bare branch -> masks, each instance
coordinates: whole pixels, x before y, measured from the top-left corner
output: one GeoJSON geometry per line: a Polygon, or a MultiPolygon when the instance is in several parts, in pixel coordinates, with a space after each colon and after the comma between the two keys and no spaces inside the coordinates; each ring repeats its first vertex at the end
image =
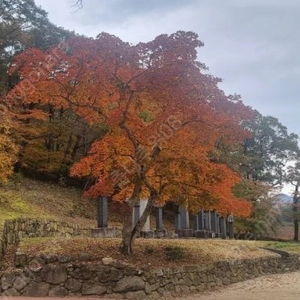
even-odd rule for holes
{"type": "Polygon", "coordinates": [[[83,0],[77,0],[75,4],[77,6],[78,6],[79,9],[83,8],[83,0]]]}

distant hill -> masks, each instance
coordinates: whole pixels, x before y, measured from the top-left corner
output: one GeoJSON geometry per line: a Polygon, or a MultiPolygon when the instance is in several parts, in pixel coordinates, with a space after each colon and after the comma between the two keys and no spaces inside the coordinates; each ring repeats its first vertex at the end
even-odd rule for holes
{"type": "Polygon", "coordinates": [[[293,201],[293,197],[292,197],[286,194],[282,193],[277,195],[276,196],[276,197],[281,203],[286,204],[291,204],[293,201]]]}

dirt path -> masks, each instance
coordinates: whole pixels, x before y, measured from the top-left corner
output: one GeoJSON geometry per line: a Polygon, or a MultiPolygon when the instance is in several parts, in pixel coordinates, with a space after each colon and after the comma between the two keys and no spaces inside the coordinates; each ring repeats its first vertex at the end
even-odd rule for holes
{"type": "Polygon", "coordinates": [[[300,271],[292,273],[271,275],[262,277],[231,285],[224,289],[200,295],[196,295],[181,299],[192,300],[263,300],[300,300],[300,271]]]}
{"type": "MultiPolygon", "coordinates": [[[[300,300],[300,271],[292,273],[271,275],[262,277],[231,285],[218,291],[186,297],[177,298],[177,300],[300,300]]],[[[46,298],[12,297],[6,298],[7,297],[0,297],[1,300],[41,300],[46,298]]],[[[82,297],[80,298],[63,298],[67,300],[82,300],[86,299],[91,300],[112,300],[114,299],[89,297],[82,297]]],[[[61,300],[62,298],[47,298],[49,300],[61,300]]]]}

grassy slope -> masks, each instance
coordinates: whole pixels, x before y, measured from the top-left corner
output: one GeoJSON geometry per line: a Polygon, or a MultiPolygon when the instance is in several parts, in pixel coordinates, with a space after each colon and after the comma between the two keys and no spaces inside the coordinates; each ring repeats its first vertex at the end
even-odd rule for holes
{"type": "Polygon", "coordinates": [[[5,219],[10,219],[19,217],[32,218],[45,218],[61,220],[71,222],[76,222],[82,225],[88,225],[95,224],[96,207],[94,201],[81,198],[81,191],[75,188],[65,187],[61,187],[55,184],[42,182],[26,178],[19,178],[13,180],[7,184],[0,187],[0,220],[1,224],[5,219]]]}

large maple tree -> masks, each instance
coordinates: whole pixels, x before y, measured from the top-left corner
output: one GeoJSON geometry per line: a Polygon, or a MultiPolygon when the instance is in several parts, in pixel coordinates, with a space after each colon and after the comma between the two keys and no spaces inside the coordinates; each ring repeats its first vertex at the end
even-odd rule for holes
{"type": "Polygon", "coordinates": [[[110,197],[116,201],[125,201],[131,208],[142,199],[148,199],[147,207],[137,224],[132,228],[132,211],[125,217],[121,250],[128,254],[132,253],[133,242],[144,224],[153,206],[162,204],[168,201],[186,205],[189,210],[197,212],[200,208],[216,209],[224,215],[231,214],[247,217],[252,209],[248,202],[237,198],[232,194],[231,189],[239,180],[239,176],[224,164],[210,162],[208,154],[213,148],[217,140],[222,138],[227,143],[240,143],[249,133],[240,127],[241,121],[252,117],[252,110],[244,106],[237,96],[227,96],[217,86],[219,79],[208,74],[206,67],[197,60],[197,49],[203,45],[195,33],[179,31],[170,35],[161,35],[149,42],[132,45],[106,33],[101,33],[96,39],[76,37],[46,52],[35,49],[26,49],[16,59],[11,72],[18,71],[22,80],[8,95],[7,102],[14,102],[16,98],[24,104],[37,103],[39,107],[50,104],[58,108],[70,108],[91,124],[101,123],[107,125],[108,131],[104,138],[94,142],[86,156],[73,166],[71,175],[81,177],[94,177],[94,183],[86,193],[96,197],[102,195],[110,197]]]}

